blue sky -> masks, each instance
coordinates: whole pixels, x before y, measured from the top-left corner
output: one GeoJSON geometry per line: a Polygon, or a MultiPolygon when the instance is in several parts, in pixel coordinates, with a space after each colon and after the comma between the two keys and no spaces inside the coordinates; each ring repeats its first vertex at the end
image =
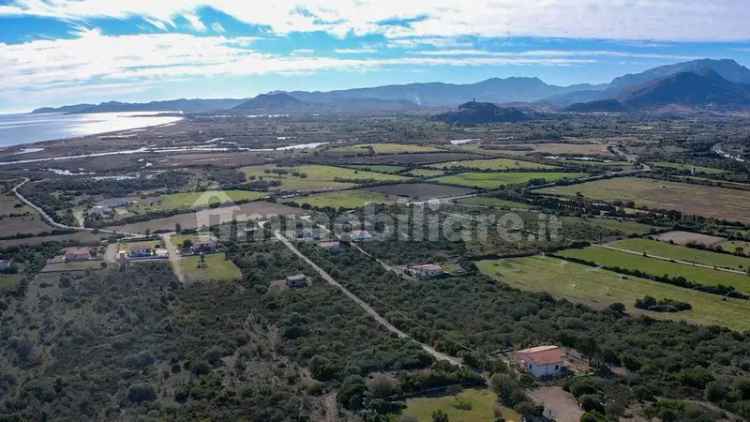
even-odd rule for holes
{"type": "Polygon", "coordinates": [[[92,0],[0,0],[0,111],[19,111],[41,106],[112,100],[133,101],[187,97],[247,97],[273,90],[326,90],[396,83],[440,81],[459,83],[474,82],[491,77],[534,76],[552,84],[602,83],[622,74],[695,58],[731,58],[750,66],[750,10],[744,0],[717,0],[710,2],[691,0],[473,0],[317,0],[311,1],[275,0],[271,2],[218,0],[142,0],[116,1],[92,0]]]}

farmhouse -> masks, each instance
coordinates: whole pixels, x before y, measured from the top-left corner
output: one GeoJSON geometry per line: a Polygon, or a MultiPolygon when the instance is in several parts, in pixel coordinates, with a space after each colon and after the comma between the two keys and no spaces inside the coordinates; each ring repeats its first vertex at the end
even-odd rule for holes
{"type": "Polygon", "coordinates": [[[537,378],[555,377],[563,374],[566,369],[563,362],[564,354],[562,350],[557,346],[551,345],[544,345],[518,351],[515,354],[515,359],[521,368],[537,378]]]}
{"type": "Polygon", "coordinates": [[[114,211],[112,208],[105,206],[97,205],[89,210],[88,215],[95,218],[104,219],[110,219],[114,217],[114,211]]]}
{"type": "Polygon", "coordinates": [[[303,274],[298,274],[294,275],[286,277],[287,288],[302,288],[307,287],[308,283],[307,282],[307,277],[303,274]]]}
{"type": "Polygon", "coordinates": [[[80,261],[84,261],[92,259],[91,251],[89,248],[81,247],[66,248],[64,257],[66,262],[80,261]]]}
{"type": "Polygon", "coordinates": [[[408,274],[419,279],[427,279],[440,277],[445,275],[445,273],[441,266],[436,264],[423,264],[417,265],[407,266],[405,270],[407,274],[408,274]]]}

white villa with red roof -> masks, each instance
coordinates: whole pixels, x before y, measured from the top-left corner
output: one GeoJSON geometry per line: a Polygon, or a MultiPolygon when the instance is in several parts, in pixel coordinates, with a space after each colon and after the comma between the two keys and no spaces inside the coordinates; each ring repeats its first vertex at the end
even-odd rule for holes
{"type": "Polygon", "coordinates": [[[539,346],[515,352],[515,359],[521,367],[532,375],[537,378],[554,377],[561,375],[565,370],[564,361],[564,352],[557,346],[550,345],[546,346],[539,346]]]}

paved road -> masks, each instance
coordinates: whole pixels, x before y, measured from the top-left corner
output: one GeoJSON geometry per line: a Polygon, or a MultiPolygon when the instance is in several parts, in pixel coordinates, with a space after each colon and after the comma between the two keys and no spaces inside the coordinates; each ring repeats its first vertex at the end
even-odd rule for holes
{"type": "MultiPolygon", "coordinates": [[[[747,275],[747,272],[739,270],[734,270],[729,268],[707,265],[684,260],[676,259],[654,255],[647,253],[647,257],[660,260],[701,268],[732,273],[743,275],[747,275]]],[[[643,256],[643,251],[637,251],[621,248],[605,245],[593,245],[593,246],[616,251],[633,255],[643,256]]]]}
{"type": "Polygon", "coordinates": [[[274,235],[280,241],[291,251],[311,267],[329,284],[339,289],[349,298],[353,301],[378,323],[390,332],[395,334],[400,338],[409,339],[419,344],[423,350],[431,355],[436,359],[446,361],[456,366],[463,366],[461,359],[439,352],[430,346],[417,341],[410,336],[393,325],[383,317],[368,304],[338,282],[324,270],[303,254],[285,237],[279,231],[275,231],[274,235]]]}

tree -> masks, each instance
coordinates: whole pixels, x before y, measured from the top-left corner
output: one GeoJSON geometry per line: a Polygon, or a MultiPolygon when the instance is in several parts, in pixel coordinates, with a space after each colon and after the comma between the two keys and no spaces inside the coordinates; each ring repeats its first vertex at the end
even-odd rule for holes
{"type": "Polygon", "coordinates": [[[180,234],[182,230],[181,224],[179,223],[175,223],[175,232],[178,234],[180,234]]]}
{"type": "Polygon", "coordinates": [[[155,391],[153,387],[149,384],[136,384],[131,386],[128,392],[128,398],[131,402],[136,403],[140,403],[148,401],[152,401],[156,400],[157,396],[155,391]]]}
{"type": "Polygon", "coordinates": [[[447,414],[441,410],[437,410],[432,413],[432,421],[435,422],[449,422],[449,419],[447,414]]]}

